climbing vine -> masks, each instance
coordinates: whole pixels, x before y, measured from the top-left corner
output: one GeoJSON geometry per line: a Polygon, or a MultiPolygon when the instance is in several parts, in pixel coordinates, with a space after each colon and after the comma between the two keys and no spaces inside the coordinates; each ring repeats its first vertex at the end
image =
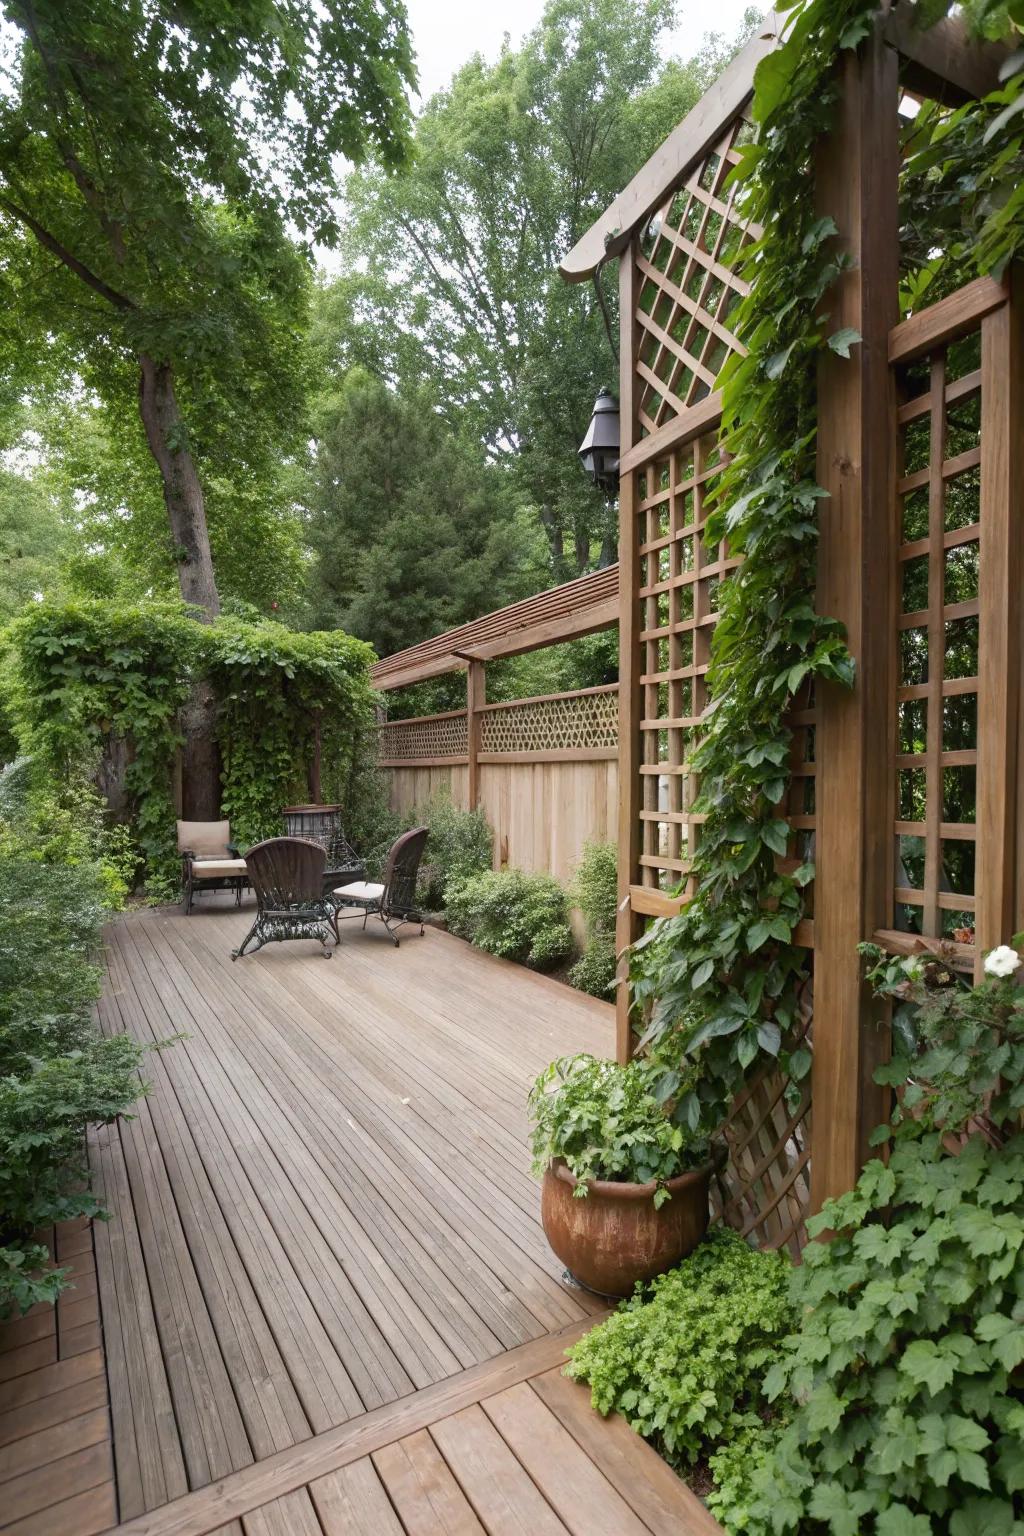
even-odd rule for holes
{"type": "MultiPolygon", "coordinates": [[[[821,679],[851,687],[855,671],[840,624],[815,612],[812,584],[822,489],[815,479],[817,362],[827,348],[845,359],[860,340],[855,331],[830,324],[828,296],[845,265],[834,220],[817,209],[813,195],[813,152],[832,125],[838,94],[835,61],[869,36],[878,0],[801,0],[792,10],[786,43],[763,60],[756,73],[753,112],[758,134],[735,170],[746,213],[764,232],[744,253],[742,271],[752,290],[733,315],[747,353],[731,357],[720,374],[725,458],[705,536],[711,547],[724,537],[744,561],[722,587],[708,681],[712,702],[689,764],[700,777],[701,838],[691,863],[697,894],[677,916],[657,921],[633,948],[630,985],[644,1045],[662,1066],[661,1097],[678,1099],[673,1113],[691,1126],[718,1123],[748,1070],[763,1055],[778,1057],[792,1082],[810,1070],[810,1052],[785,1049],[807,956],[793,941],[813,864],[780,874],[776,861],[790,850],[791,830],[784,811],[791,737],[786,718],[798,695],[821,679]],[[679,1094],[685,1060],[698,1057],[701,1067],[695,1088],[679,1094]]],[[[956,218],[965,222],[947,257],[1004,266],[1024,241],[1020,210],[1020,155],[1024,121],[1017,55],[999,95],[956,114],[922,112],[907,207],[927,228],[928,202],[944,208],[948,234],[956,218]],[[960,201],[971,189],[974,233],[960,201]]],[[[934,241],[923,253],[936,280],[934,241]]],[[[997,8],[978,1],[989,25],[997,8]]]]}
{"type": "Polygon", "coordinates": [[[279,624],[223,617],[209,626],[195,623],[181,606],[151,602],[127,605],[98,601],[35,604],[7,628],[4,638],[13,683],[9,705],[21,749],[43,762],[58,785],[91,780],[116,798],[115,815],[131,822],[151,893],[171,895],[180,871],[176,849],[173,768],[181,738],[179,712],[196,677],[209,678],[218,700],[217,733],[222,763],[222,810],[243,845],[280,830],[281,810],[290,800],[309,798],[308,764],[321,763],[327,793],[339,794],[351,771],[353,754],[372,719],[371,647],[340,632],[295,634],[279,624]]]}

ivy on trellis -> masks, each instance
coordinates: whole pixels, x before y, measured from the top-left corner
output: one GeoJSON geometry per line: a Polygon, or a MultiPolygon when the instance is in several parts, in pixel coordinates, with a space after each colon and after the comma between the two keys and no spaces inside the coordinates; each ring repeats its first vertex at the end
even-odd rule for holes
{"type": "MultiPolygon", "coordinates": [[[[835,62],[870,35],[878,10],[877,0],[802,0],[792,10],[787,41],[757,67],[752,114],[758,131],[732,175],[741,185],[742,215],[764,232],[742,255],[739,271],[752,288],[732,317],[747,353],[730,357],[719,374],[727,462],[715,490],[705,537],[710,546],[724,538],[743,562],[722,587],[707,684],[713,699],[690,763],[702,786],[695,809],[706,817],[691,868],[697,894],[678,915],[657,921],[633,948],[630,979],[634,1005],[645,1029],[641,1042],[663,1066],[661,1092],[667,1101],[679,1090],[683,1060],[699,1055],[702,1069],[696,1089],[681,1095],[674,1112],[690,1124],[719,1123],[739,1086],[762,1053],[778,1057],[792,1081],[809,1070],[809,1055],[784,1050],[808,956],[793,942],[812,865],[781,875],[775,857],[786,852],[790,829],[783,810],[789,778],[790,733],[785,720],[799,690],[817,678],[852,686],[854,669],[840,624],[815,612],[806,572],[813,568],[822,490],[815,481],[817,360],[826,347],[845,358],[860,339],[856,332],[829,325],[828,295],[845,262],[835,248],[836,223],[817,209],[812,193],[814,149],[832,124],[837,98],[835,62]]],[[[1010,59],[1001,92],[952,114],[926,110],[904,180],[904,217],[909,229],[941,207],[950,239],[944,266],[925,241],[918,291],[972,260],[977,271],[1003,267],[1024,242],[1020,167],[1024,140],[1023,51],[1010,59]]]]}

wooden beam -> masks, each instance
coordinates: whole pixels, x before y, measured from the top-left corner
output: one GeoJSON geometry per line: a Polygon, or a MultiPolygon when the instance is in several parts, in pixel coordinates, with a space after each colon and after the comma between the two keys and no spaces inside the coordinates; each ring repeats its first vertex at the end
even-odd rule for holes
{"type": "Polygon", "coordinates": [[[890,333],[888,344],[889,363],[904,362],[956,339],[974,329],[983,317],[1002,306],[1007,296],[1007,285],[988,276],[983,276],[968,283],[943,299],[897,324],[890,333]]]}
{"type": "Polygon", "coordinates": [[[479,711],[486,701],[486,670],[483,661],[473,660],[469,662],[467,677],[467,751],[468,773],[468,810],[473,811],[478,808],[480,797],[479,770],[481,730],[479,711]]]}
{"type": "Polygon", "coordinates": [[[984,953],[1000,943],[1009,943],[1017,926],[1016,852],[1019,782],[1018,737],[1024,637],[1024,546],[1020,537],[1024,521],[1024,272],[1019,268],[1013,271],[1009,301],[982,321],[981,466],[981,523],[977,801],[976,955],[979,975],[984,953]]]}
{"type": "Polygon", "coordinates": [[[818,788],[814,935],[815,983],[813,1090],[815,1136],[812,1159],[812,1207],[852,1187],[868,1154],[868,1136],[884,1116],[885,1102],[871,1075],[887,1046],[871,1023],[876,1013],[862,979],[857,944],[877,929],[893,927],[889,910],[894,787],[895,713],[891,675],[894,625],[893,545],[895,400],[887,337],[898,316],[898,59],[877,30],[856,53],[846,54],[839,67],[840,98],[834,130],[820,148],[816,172],[818,210],[834,217],[849,264],[827,301],[830,328],[853,326],[863,339],[847,361],[826,352],[819,369],[817,478],[830,495],[821,505],[817,609],[844,622],[858,672],[853,690],[820,684],[817,734],[818,788]]]}
{"type": "MultiPolygon", "coordinates": [[[[640,799],[641,781],[642,658],[639,637],[640,618],[638,592],[642,581],[636,513],[636,473],[631,469],[621,474],[619,493],[619,650],[618,825],[616,950],[619,954],[616,995],[616,1056],[624,1065],[633,1055],[627,949],[639,934],[640,917],[631,905],[631,889],[638,873],[641,841],[640,799]]],[[[638,327],[635,320],[638,282],[633,244],[621,256],[619,275],[620,331],[620,451],[625,461],[637,435],[634,384],[638,327]]]]}
{"type": "Polygon", "coordinates": [[[926,28],[916,24],[914,4],[898,3],[887,18],[884,27],[885,41],[898,50],[902,60],[901,81],[910,92],[957,107],[1000,88],[999,69],[1010,51],[1009,45],[974,38],[961,17],[949,16],[926,28]]]}
{"type": "Polygon", "coordinates": [[[771,11],[760,25],[757,32],[672,133],[558,265],[563,279],[574,284],[587,280],[606,257],[619,255],[626,247],[638,225],[656,209],[689,166],[702,159],[752,93],[754,73],[758,63],[778,45],[781,19],[771,11]]]}
{"type": "Polygon", "coordinates": [[[590,605],[567,615],[551,619],[474,646],[474,654],[482,660],[523,654],[554,644],[614,627],[618,619],[618,596],[613,596],[598,604],[590,605]]]}
{"type": "Polygon", "coordinates": [[[695,405],[687,408],[681,414],[638,442],[620,458],[620,474],[625,474],[656,456],[666,455],[675,448],[702,435],[718,424],[721,414],[722,400],[721,391],[714,391],[695,405]]]}

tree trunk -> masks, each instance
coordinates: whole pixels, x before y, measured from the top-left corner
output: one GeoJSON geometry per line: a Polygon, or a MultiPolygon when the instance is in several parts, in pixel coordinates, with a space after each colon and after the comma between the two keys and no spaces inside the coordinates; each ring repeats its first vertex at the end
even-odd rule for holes
{"type": "Polygon", "coordinates": [[[564,580],[564,540],[563,529],[557,524],[552,509],[546,505],[540,509],[539,517],[549,542],[553,572],[559,581],[564,580]]]}
{"type": "MultiPolygon", "coordinates": [[[[183,599],[197,610],[195,616],[199,622],[211,622],[221,610],[211,554],[203,493],[195,465],[185,441],[185,432],[175,395],[172,368],[143,353],[140,358],[140,411],[148,444],[160,471],[164,497],[176,550],[179,584],[183,599]]],[[[184,741],[182,771],[183,818],[193,820],[218,820],[220,815],[219,756],[216,739],[216,699],[210,683],[202,679],[194,684],[182,712],[184,741]]]]}
{"type": "Polygon", "coordinates": [[[180,588],[184,600],[204,611],[196,617],[207,623],[220,613],[220,602],[212,563],[203,492],[195,465],[184,440],[185,432],[175,395],[172,370],[169,363],[157,363],[145,353],[141,354],[140,409],[148,444],[161,473],[164,497],[176,550],[180,588]]]}

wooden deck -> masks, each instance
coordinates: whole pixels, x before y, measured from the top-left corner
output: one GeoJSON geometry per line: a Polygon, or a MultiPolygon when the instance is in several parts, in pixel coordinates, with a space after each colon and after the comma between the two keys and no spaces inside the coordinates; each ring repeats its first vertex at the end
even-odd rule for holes
{"type": "Polygon", "coordinates": [[[393,950],[380,934],[348,925],[340,951],[326,962],[313,944],[274,945],[232,966],[228,956],[250,919],[214,899],[188,919],[169,911],[130,914],[110,926],[101,1028],[167,1046],[146,1058],[151,1091],[134,1118],[94,1136],[91,1161],[113,1220],[94,1225],[95,1280],[87,1229],[60,1234],[83,1282],[56,1313],[10,1325],[0,1338],[0,1494],[0,1527],[23,1536],[92,1536],[120,1519],[125,1536],[334,1536],[339,1533],[619,1533],[715,1531],[704,1510],[624,1424],[602,1422],[559,1370],[565,1348],[602,1311],[596,1300],[565,1284],[538,1223],[538,1190],[529,1173],[524,1098],[531,1077],[554,1055],[579,1049],[612,1052],[613,1009],[491,957],[433,929],[393,950]],[[54,1340],[36,1359],[34,1330],[54,1340]]]}

